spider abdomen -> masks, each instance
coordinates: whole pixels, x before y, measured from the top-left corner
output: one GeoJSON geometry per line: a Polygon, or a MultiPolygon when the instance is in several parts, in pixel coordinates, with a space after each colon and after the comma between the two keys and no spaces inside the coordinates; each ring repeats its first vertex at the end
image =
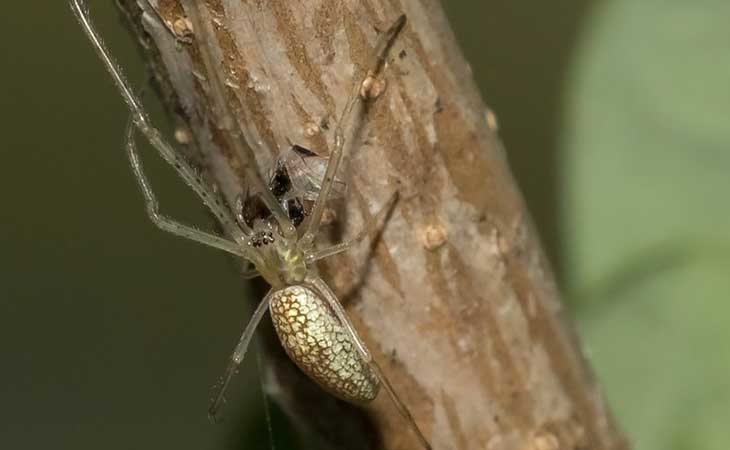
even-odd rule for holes
{"type": "Polygon", "coordinates": [[[302,371],[328,391],[341,399],[356,403],[370,402],[376,397],[380,387],[379,380],[359,353],[347,331],[329,307],[324,299],[313,290],[305,286],[297,285],[287,287],[276,292],[271,297],[270,310],[273,323],[282,345],[288,355],[302,371]]]}

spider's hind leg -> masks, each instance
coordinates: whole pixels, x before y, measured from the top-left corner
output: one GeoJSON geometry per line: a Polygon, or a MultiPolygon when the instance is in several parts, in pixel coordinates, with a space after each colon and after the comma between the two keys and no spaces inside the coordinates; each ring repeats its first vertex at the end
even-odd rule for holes
{"type": "Polygon", "coordinates": [[[432,448],[417,424],[410,411],[397,394],[390,382],[372,356],[365,344],[359,336],[342,306],[334,293],[324,281],[318,277],[314,276],[310,276],[305,281],[315,287],[322,295],[348,333],[361,357],[366,362],[385,388],[388,395],[398,411],[403,418],[408,424],[425,450],[432,450],[432,448]]]}
{"type": "Polygon", "coordinates": [[[260,303],[249,320],[235,348],[230,357],[229,362],[219,383],[214,387],[215,391],[209,409],[209,416],[213,421],[217,418],[219,410],[225,402],[225,394],[230,383],[246,353],[254,333],[258,325],[268,309],[273,290],[269,292],[260,303]]]}

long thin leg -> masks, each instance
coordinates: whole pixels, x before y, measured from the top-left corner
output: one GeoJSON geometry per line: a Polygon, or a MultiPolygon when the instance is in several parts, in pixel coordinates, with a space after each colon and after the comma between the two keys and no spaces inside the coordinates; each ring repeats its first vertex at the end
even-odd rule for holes
{"type": "Polygon", "coordinates": [[[387,378],[382,371],[380,367],[375,360],[370,360],[370,366],[385,388],[390,398],[403,418],[408,422],[419,441],[425,450],[432,450],[432,447],[418,426],[410,411],[397,394],[387,378]]]}
{"type": "Polygon", "coordinates": [[[386,204],[366,223],[361,231],[352,239],[323,249],[314,251],[306,255],[306,262],[309,264],[314,262],[346,251],[358,244],[380,223],[389,214],[398,198],[398,193],[396,190],[390,197],[386,204]]]}
{"type": "Polygon", "coordinates": [[[236,243],[186,225],[182,224],[159,213],[159,206],[150,184],[144,173],[142,164],[137,151],[134,139],[134,132],[135,128],[133,123],[130,119],[126,128],[125,137],[125,145],[130,164],[134,175],[145,199],[146,211],[151,221],[162,230],[181,237],[198,242],[211,247],[217,248],[238,256],[245,257],[247,253],[236,243]]]}
{"type": "Polygon", "coordinates": [[[265,381],[263,358],[262,359],[263,352],[260,338],[256,343],[256,349],[257,371],[260,383],[260,389],[268,433],[269,445],[270,450],[276,450],[271,413],[268,396],[264,385],[265,381]]]}
{"type": "Polygon", "coordinates": [[[166,162],[173,166],[180,176],[193,190],[218,220],[225,231],[237,242],[241,244],[246,243],[246,234],[251,235],[250,230],[238,226],[231,215],[220,202],[218,197],[208,187],[203,184],[195,170],[162,138],[160,132],[153,127],[140,101],[134,93],[119,67],[110,54],[90,20],[85,3],[81,0],[70,0],[70,6],[72,10],[115,83],[131,112],[133,122],[166,162]]]}
{"type": "MultiPolygon", "coordinates": [[[[359,115],[366,99],[361,94],[362,83],[359,83],[355,88],[352,96],[348,103],[336,128],[333,148],[329,157],[329,161],[319,194],[312,209],[306,228],[301,240],[304,246],[311,244],[316,236],[322,219],[322,215],[342,159],[345,142],[345,126],[350,132],[353,118],[359,115]]],[[[384,65],[387,54],[399,33],[405,25],[406,18],[403,14],[396,21],[380,38],[374,52],[374,61],[370,64],[366,80],[374,78],[378,75],[384,65]]]]}
{"type": "Polygon", "coordinates": [[[310,284],[316,288],[324,297],[340,321],[344,326],[362,357],[369,365],[378,378],[384,386],[391,400],[401,415],[411,427],[425,450],[431,450],[431,446],[421,431],[409,410],[397,394],[377,363],[372,357],[361,338],[360,338],[350,320],[336,296],[325,282],[316,276],[312,276],[306,278],[305,282],[310,284]]]}
{"type": "Polygon", "coordinates": [[[251,267],[253,268],[248,268],[243,271],[242,273],[242,277],[244,280],[248,280],[256,278],[262,275],[260,273],[255,267],[251,267]]]}
{"type": "Polygon", "coordinates": [[[335,295],[329,287],[322,279],[315,275],[310,275],[305,278],[305,283],[312,285],[320,292],[333,310],[335,314],[351,336],[355,345],[365,362],[369,363],[372,358],[364,343],[359,336],[350,321],[344,309],[335,295]]]}
{"type": "Polygon", "coordinates": [[[225,402],[224,395],[231,381],[246,353],[250,342],[257,327],[267,310],[273,290],[270,290],[257,307],[245,328],[238,343],[234,349],[224,373],[220,382],[215,389],[215,393],[209,408],[209,415],[214,421],[220,408],[225,402]]]}
{"type": "Polygon", "coordinates": [[[206,39],[201,36],[206,30],[199,5],[199,0],[183,0],[182,2],[200,42],[198,46],[205,67],[210,80],[211,96],[216,108],[220,126],[231,134],[232,139],[229,139],[230,144],[238,155],[248,178],[255,191],[260,194],[264,203],[274,216],[285,237],[295,237],[296,229],[277,200],[265,184],[256,167],[256,161],[246,136],[241,133],[240,127],[236,121],[225,96],[221,74],[222,70],[218,70],[214,62],[212,44],[213,39],[206,39]]]}

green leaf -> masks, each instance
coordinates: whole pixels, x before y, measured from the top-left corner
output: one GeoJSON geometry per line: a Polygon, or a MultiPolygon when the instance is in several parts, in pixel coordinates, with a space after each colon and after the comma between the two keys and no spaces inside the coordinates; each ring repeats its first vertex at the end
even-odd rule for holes
{"type": "Polygon", "coordinates": [[[567,279],[587,348],[618,418],[639,450],[730,449],[730,326],[730,78],[730,1],[699,1],[617,0],[601,3],[587,23],[567,87],[568,96],[561,147],[563,152],[563,223],[567,279]]]}

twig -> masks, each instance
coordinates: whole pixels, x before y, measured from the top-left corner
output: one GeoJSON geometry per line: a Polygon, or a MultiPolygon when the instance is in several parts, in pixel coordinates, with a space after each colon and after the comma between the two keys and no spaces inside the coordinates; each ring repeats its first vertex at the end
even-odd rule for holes
{"type": "MultiPolygon", "coordinates": [[[[151,8],[147,0],[121,0],[140,38],[145,42],[168,103],[189,128],[198,144],[205,168],[232,205],[246,185],[245,164],[224,137],[230,124],[216,124],[216,103],[200,74],[205,73],[197,44],[203,38],[221,64],[218,69],[228,88],[225,95],[241,131],[252,145],[259,171],[263,173],[280,151],[295,143],[324,155],[332,144],[334,121],[340,116],[350,92],[366,75],[363,70],[378,34],[403,12],[409,17],[406,28],[391,52],[385,71],[386,89],[367,112],[366,120],[348,148],[348,197],[336,220],[343,236],[352,236],[397,189],[401,197],[375,249],[363,248],[324,262],[320,270],[346,304],[358,330],[436,448],[508,450],[623,449],[629,446],[614,424],[565,318],[550,269],[542,253],[520,195],[509,172],[504,155],[472,78],[439,5],[434,1],[319,0],[249,2],[220,0],[201,2],[206,30],[194,30],[178,0],[160,0],[155,16],[140,11],[151,8]]],[[[279,399],[296,422],[322,435],[333,447],[409,449],[419,448],[387,400],[366,408],[373,424],[362,427],[357,416],[341,413],[342,406],[301,378],[284,363],[276,363],[279,399]]]]}

